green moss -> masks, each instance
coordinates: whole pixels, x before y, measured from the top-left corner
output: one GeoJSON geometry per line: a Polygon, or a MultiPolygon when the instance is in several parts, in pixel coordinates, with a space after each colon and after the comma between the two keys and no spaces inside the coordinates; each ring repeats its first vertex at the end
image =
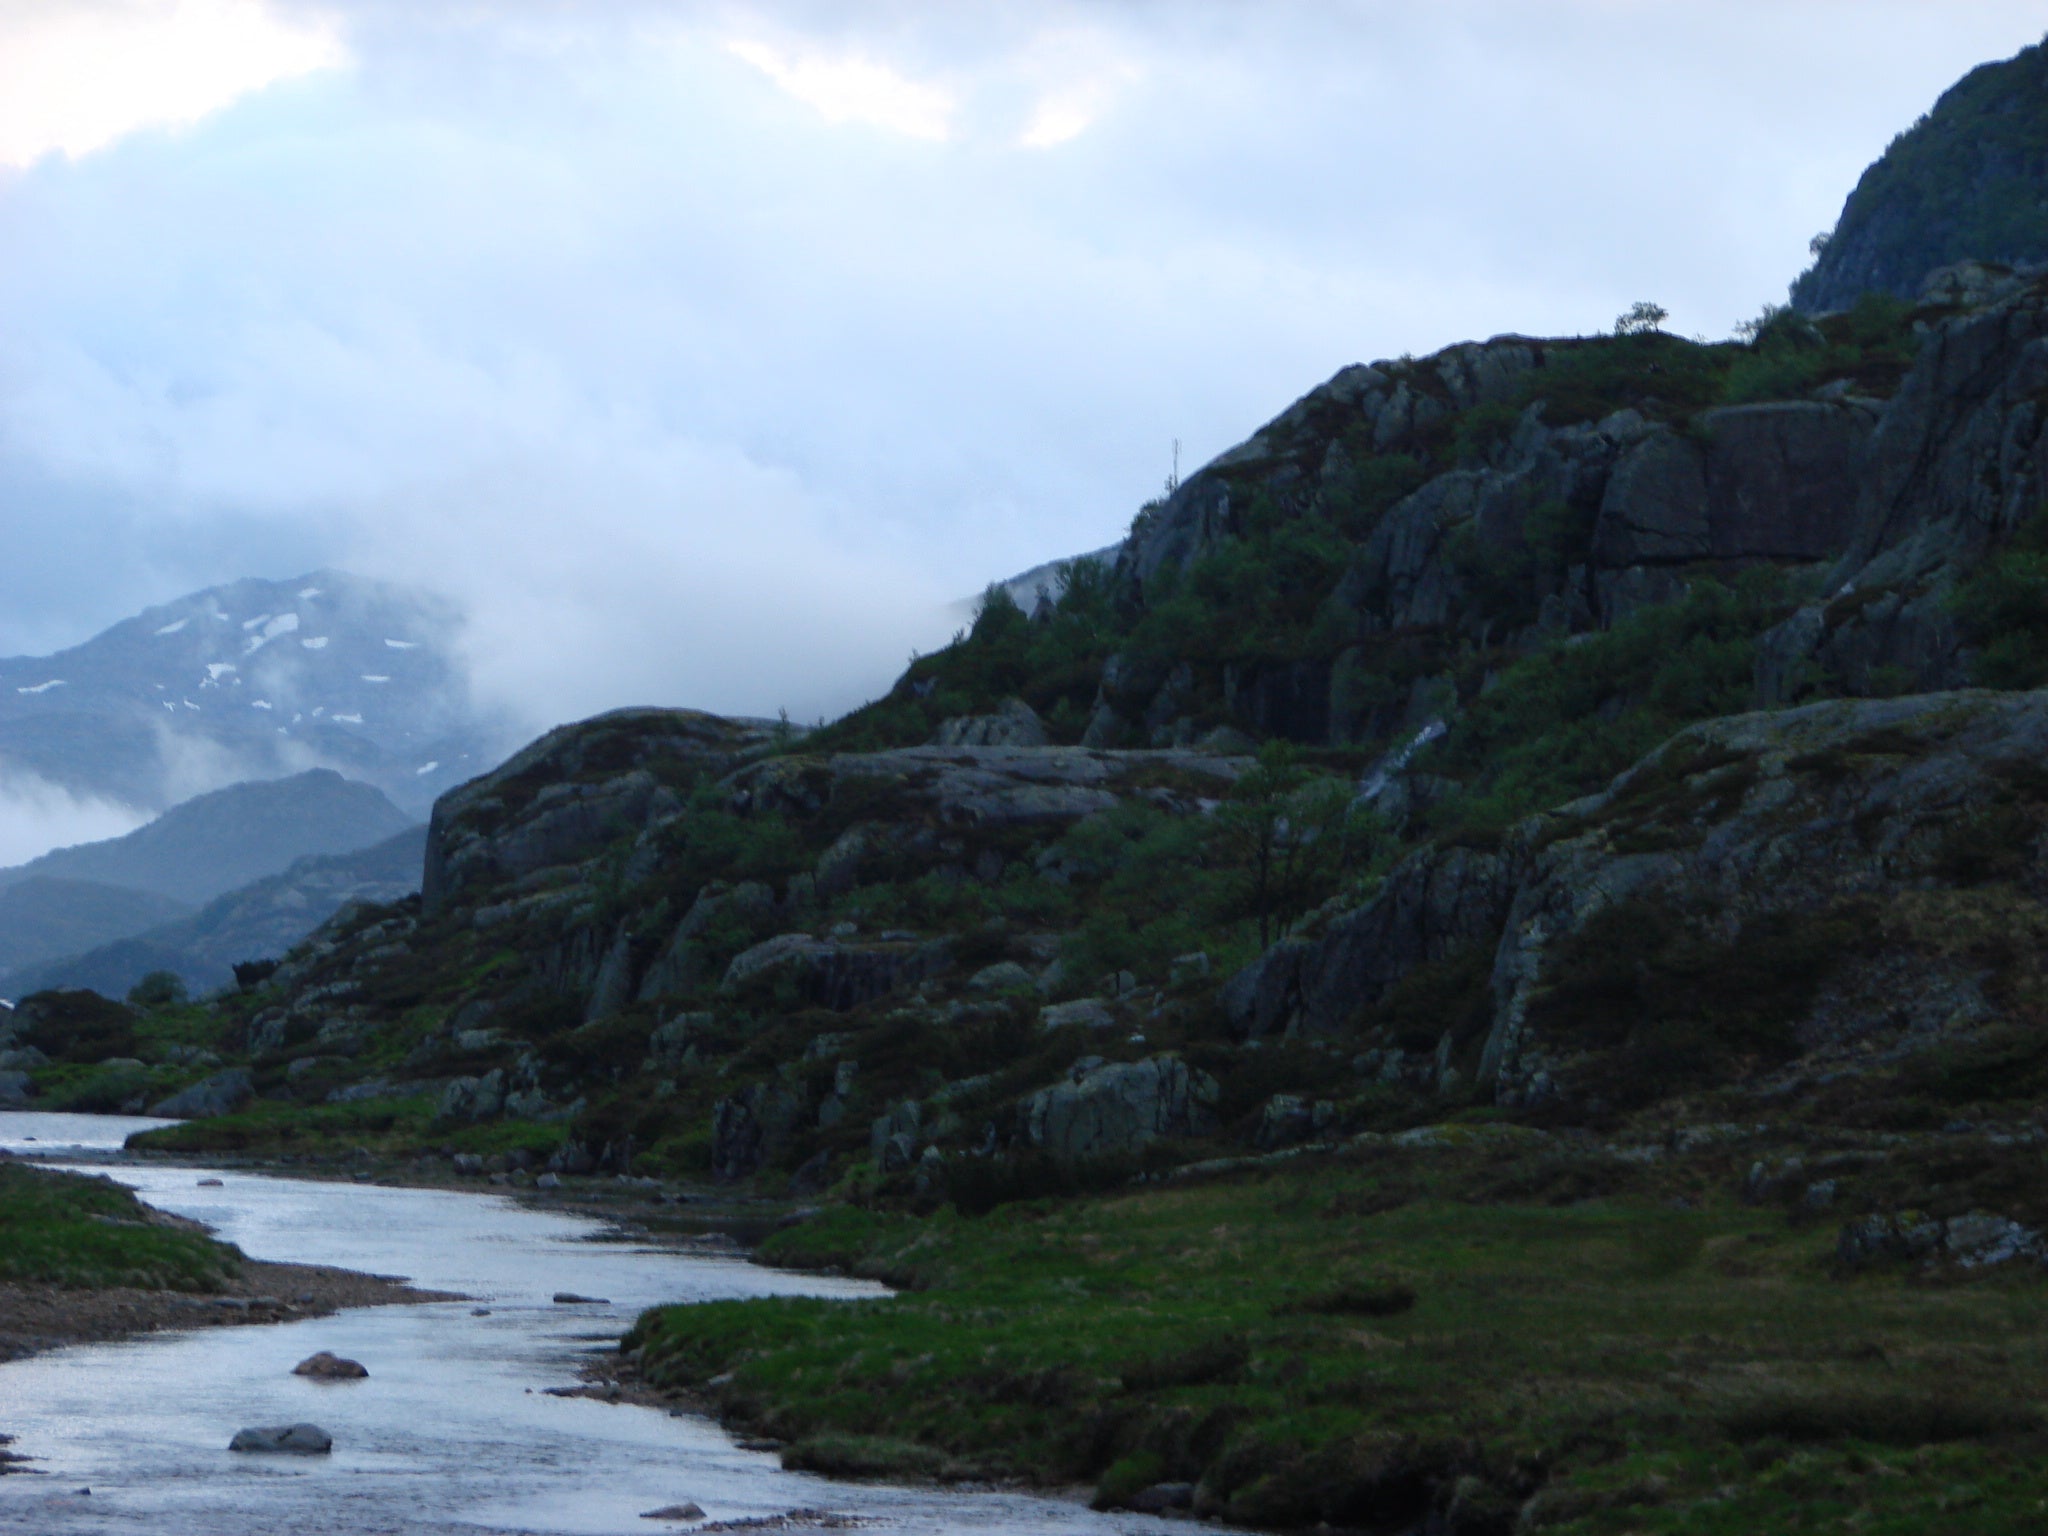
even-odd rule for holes
{"type": "Polygon", "coordinates": [[[216,1292],[240,1272],[239,1251],[192,1230],[163,1224],[127,1190],[110,1181],[13,1164],[0,1164],[0,1279],[77,1288],[134,1287],[204,1292],[216,1292]]]}
{"type": "Polygon", "coordinates": [[[709,1392],[729,1418],[796,1441],[849,1434],[912,1441],[950,1459],[1045,1482],[1093,1480],[1107,1504],[1154,1480],[1192,1480],[1233,1517],[1289,1525],[1360,1525],[1370,1511],[1416,1523],[1457,1496],[1466,1508],[1520,1509],[1539,1494],[1557,1530],[1826,1530],[1828,1499],[1865,1512],[1862,1528],[1904,1533],[1961,1480],[1983,1489],[1984,1529],[2004,1530],[2041,1495],[2030,1447],[2048,1356],[2048,1300],[2034,1287],[1931,1288],[1875,1278],[1846,1291],[1825,1269],[1833,1231],[1788,1226],[1714,1199],[1685,1211],[1643,1192],[1557,1207],[1462,1204],[1490,1160],[1477,1150],[1464,1161],[1329,1163],[1266,1177],[1073,1202],[1008,1204],[981,1218],[836,1215],[818,1239],[782,1233],[765,1256],[808,1254],[916,1287],[891,1299],[848,1303],[778,1300],[655,1309],[626,1340],[652,1378],[709,1392]],[[1417,1180],[1422,1197],[1384,1203],[1387,1185],[1417,1180]],[[1787,1468],[1800,1443],[1836,1460],[1787,1468]],[[1405,1285],[1413,1305],[1378,1305],[1405,1285]]]}
{"type": "Polygon", "coordinates": [[[1632,898],[1604,907],[1554,950],[1547,987],[1531,1007],[1530,1028],[1559,1047],[1596,1053],[1581,1071],[1580,1091],[1601,1096],[1612,1105],[1636,1105],[1728,1077],[1745,1066],[1787,1060],[1798,1051],[1795,1028],[1833,967],[1873,939],[1871,914],[1851,907],[1823,914],[1767,913],[1750,919],[1726,942],[1702,935],[1684,912],[1656,898],[1632,898]]]}

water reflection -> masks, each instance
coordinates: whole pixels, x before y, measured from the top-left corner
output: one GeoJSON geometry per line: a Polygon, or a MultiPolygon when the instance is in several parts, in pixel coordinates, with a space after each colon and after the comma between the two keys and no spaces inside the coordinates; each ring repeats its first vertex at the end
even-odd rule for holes
{"type": "Polygon", "coordinates": [[[291,1325],[218,1330],[78,1348],[0,1367],[0,1424],[50,1475],[0,1479],[0,1531],[154,1536],[487,1531],[602,1533],[672,1529],[639,1519],[641,1512],[691,1499],[715,1519],[770,1515],[805,1506],[855,1515],[893,1531],[1018,1533],[1187,1530],[1140,1516],[1098,1516],[1071,1504],[1014,1495],[834,1484],[782,1471],[773,1456],[741,1451],[705,1420],[544,1394],[574,1380],[577,1362],[623,1329],[645,1304],[787,1293],[838,1296],[852,1305],[887,1304],[864,1282],[779,1274],[737,1261],[589,1241],[597,1225],[487,1195],[302,1182],[189,1168],[119,1166],[111,1171],[157,1206],[208,1222],[254,1257],[340,1264],[466,1293],[477,1301],[369,1309],[291,1325]],[[226,1442],[242,1424],[316,1421],[336,1437],[333,1457],[301,1460],[229,1455],[226,1442]],[[325,1384],[290,1375],[295,1362],[322,1347],[365,1363],[368,1381],[325,1384]],[[608,1298],[603,1305],[555,1306],[557,1290],[608,1298]]]}

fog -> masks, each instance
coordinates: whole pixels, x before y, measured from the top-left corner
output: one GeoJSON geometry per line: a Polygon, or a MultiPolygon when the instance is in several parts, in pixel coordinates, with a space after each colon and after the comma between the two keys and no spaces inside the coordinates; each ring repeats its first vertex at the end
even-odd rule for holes
{"type": "Polygon", "coordinates": [[[195,586],[330,565],[443,589],[467,608],[478,688],[536,727],[622,703],[662,702],[814,720],[881,691],[913,649],[941,644],[958,620],[947,604],[998,576],[1113,540],[1167,473],[1176,438],[1191,469],[1343,365],[1503,331],[1591,332],[1641,297],[1666,304],[1674,330],[1718,336],[1782,294],[1864,165],[1966,68],[2036,40],[2038,8],[1999,0],[1277,4],[868,6],[579,4],[291,4],[244,0],[112,0],[0,7],[0,157],[0,651],[46,651],[195,586]]]}

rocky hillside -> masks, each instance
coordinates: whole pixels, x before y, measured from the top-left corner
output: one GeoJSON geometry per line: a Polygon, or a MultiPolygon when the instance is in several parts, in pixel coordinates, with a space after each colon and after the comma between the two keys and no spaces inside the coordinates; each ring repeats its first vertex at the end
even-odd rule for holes
{"type": "Polygon", "coordinates": [[[1793,304],[1810,315],[1847,308],[1872,291],[1911,300],[1931,269],[1967,259],[2038,263],[2048,259],[2048,208],[2041,191],[2048,182],[2048,46],[2038,44],[2005,61],[1981,66],[1943,94],[1930,112],[1897,138],[1859,180],[1832,232],[1817,244],[1816,261],[1792,286],[1793,304]]]}
{"type": "MultiPolygon", "coordinates": [[[[1950,924],[2029,923],[2036,695],[1952,690],[1961,682],[2040,683],[2040,348],[2048,295],[2028,284],[1973,304],[1865,307],[1818,330],[1711,348],[1654,335],[1557,342],[1512,338],[1343,373],[1139,516],[1112,569],[1087,563],[1036,620],[993,595],[968,636],[914,665],[886,699],[810,736],[678,711],[626,711],[562,729],[436,804],[419,905],[348,908],[261,987],[222,1004],[220,1045],[247,1056],[257,1094],[417,1144],[488,1130],[572,1165],[828,1188],[850,1179],[982,1202],[1059,1181],[1416,1126],[1471,1111],[1619,1134],[1643,1116],[1821,1113],[1912,1119],[1930,1100],[1908,1064],[1919,1044],[1995,1052],[2023,1016],[2030,971],[1959,961],[1950,924]],[[1872,1072],[1855,1105],[1817,1089],[1872,1072]]],[[[179,1134],[226,1143],[273,1133],[227,1120],[179,1134]]]]}
{"type": "Polygon", "coordinates": [[[1080,561],[1032,616],[998,588],[956,644],[915,662],[885,698],[814,732],[652,708],[567,725],[435,803],[416,898],[343,907],[271,973],[204,1007],[40,993],[7,1022],[0,1099],[189,1115],[141,1144],[185,1152],[333,1156],[539,1186],[622,1176],[686,1204],[708,1187],[813,1203],[772,1255],[899,1281],[916,1300],[847,1317],[815,1304],[676,1308],[642,1319],[626,1366],[701,1394],[811,1470],[1096,1479],[1099,1501],[1267,1525],[1474,1536],[1649,1529],[1814,1529],[1853,1506],[1871,1529],[1938,1529],[1958,1485],[2015,1532],[2036,1519],[2048,1071],[2048,523],[2042,516],[2048,284],[1973,266],[1915,306],[1880,296],[1814,323],[1780,313],[1747,344],[1509,337],[1342,372],[1139,515],[1113,562],[1080,561]]]}

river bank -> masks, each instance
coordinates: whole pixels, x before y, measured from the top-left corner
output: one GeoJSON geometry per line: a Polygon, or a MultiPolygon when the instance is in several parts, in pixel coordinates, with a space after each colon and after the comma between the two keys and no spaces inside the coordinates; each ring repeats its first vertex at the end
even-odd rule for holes
{"type": "Polygon", "coordinates": [[[151,1333],[290,1322],[328,1316],[347,1308],[465,1299],[458,1294],[417,1289],[399,1280],[330,1267],[245,1260],[241,1275],[225,1282],[217,1292],[197,1294],[157,1288],[118,1286],[88,1289],[44,1283],[0,1282],[0,1364],[69,1345],[105,1342],[151,1333]]]}
{"type": "Polygon", "coordinates": [[[475,1297],[471,1302],[369,1306],[262,1327],[170,1331],[63,1350],[0,1365],[0,1425],[47,1476],[0,1478],[0,1532],[25,1536],[272,1536],[279,1530],[317,1529],[329,1536],[477,1536],[480,1530],[538,1536],[609,1536],[649,1528],[644,1513],[694,1502],[712,1529],[884,1528],[894,1536],[1112,1536],[1176,1530],[1170,1523],[1103,1515],[1017,1490],[834,1482],[786,1469],[779,1458],[697,1416],[586,1400],[574,1392],[584,1363],[616,1357],[616,1339],[656,1303],[785,1298],[844,1304],[884,1298],[873,1282],[764,1269],[724,1245],[624,1241],[596,1215],[532,1207],[490,1192],[383,1187],[151,1164],[106,1168],[152,1205],[210,1226],[250,1255],[413,1276],[416,1286],[475,1297]],[[242,1425],[316,1422],[334,1438],[333,1454],[284,1466],[226,1450],[242,1425]],[[322,1348],[366,1365],[366,1380],[326,1384],[293,1375],[294,1363],[322,1348]]]}

